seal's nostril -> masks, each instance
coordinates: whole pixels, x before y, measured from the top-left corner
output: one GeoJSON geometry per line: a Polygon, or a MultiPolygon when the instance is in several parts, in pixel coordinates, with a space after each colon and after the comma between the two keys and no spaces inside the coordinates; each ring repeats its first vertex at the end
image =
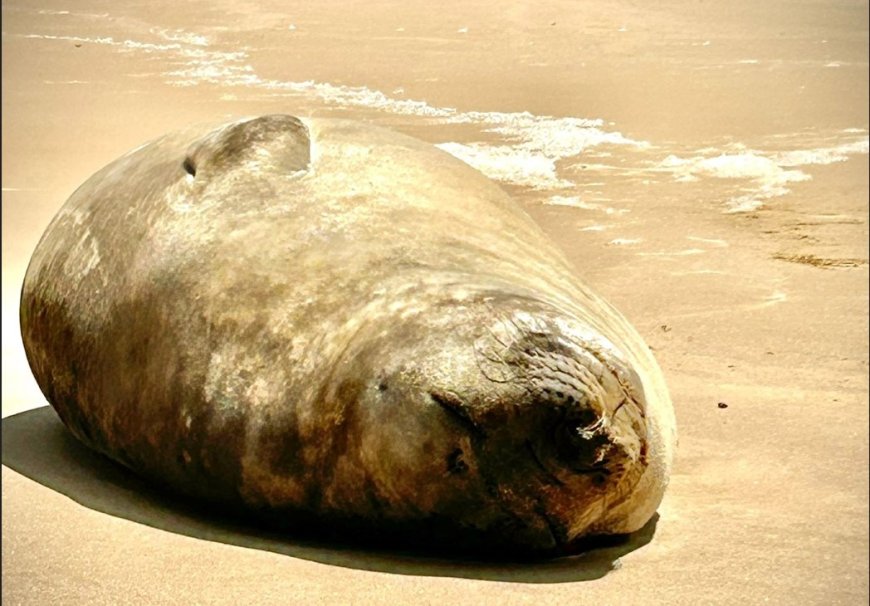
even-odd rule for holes
{"type": "Polygon", "coordinates": [[[600,466],[611,445],[606,432],[600,430],[603,424],[601,419],[597,417],[592,411],[586,411],[578,417],[566,420],[558,424],[555,429],[554,436],[557,457],[570,468],[578,470],[600,466]]]}
{"type": "Polygon", "coordinates": [[[449,454],[446,461],[447,465],[447,472],[453,474],[462,473],[468,470],[468,464],[463,459],[463,450],[458,448],[449,454]]]}

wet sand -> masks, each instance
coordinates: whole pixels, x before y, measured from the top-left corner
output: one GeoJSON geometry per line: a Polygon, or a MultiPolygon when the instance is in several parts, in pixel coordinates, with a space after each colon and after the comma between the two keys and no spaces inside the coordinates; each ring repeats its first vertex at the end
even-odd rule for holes
{"type": "Polygon", "coordinates": [[[765,604],[854,604],[868,601],[868,8],[866,2],[716,3],[680,0],[655,5],[551,1],[507,9],[496,3],[461,3],[442,9],[388,2],[318,3],[288,14],[280,3],[3,3],[3,291],[3,601],[12,604],[430,603],[765,604]],[[439,145],[499,180],[558,243],[588,282],[624,312],[654,349],[672,391],[681,436],[674,476],[650,536],[572,561],[534,566],[455,563],[268,540],[201,520],[148,498],[66,443],[46,410],[20,413],[47,405],[28,370],[17,328],[18,293],[29,256],[50,219],[74,189],[97,169],[146,140],[183,125],[272,112],[349,117],[393,128],[439,145]]]}

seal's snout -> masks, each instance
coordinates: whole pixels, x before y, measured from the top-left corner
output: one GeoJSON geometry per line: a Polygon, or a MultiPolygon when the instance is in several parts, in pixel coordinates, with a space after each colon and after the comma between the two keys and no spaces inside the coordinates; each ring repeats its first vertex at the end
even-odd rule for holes
{"type": "Polygon", "coordinates": [[[644,401],[639,381],[628,373],[615,359],[605,359],[593,347],[583,348],[576,347],[539,356],[527,371],[527,389],[531,393],[530,414],[541,418],[531,431],[530,441],[540,468],[560,485],[586,492],[606,491],[613,493],[630,491],[646,467],[647,426],[644,417],[644,401]]]}
{"type": "Polygon", "coordinates": [[[440,516],[456,516],[468,528],[491,528],[498,540],[539,549],[571,548],[574,539],[599,529],[607,533],[606,517],[611,508],[632,498],[648,465],[647,450],[650,441],[643,384],[617,348],[595,334],[582,320],[544,303],[508,295],[498,299],[488,295],[476,304],[443,305],[426,315],[409,314],[373,337],[358,329],[352,346],[344,351],[342,368],[353,369],[353,375],[370,377],[361,393],[366,402],[355,414],[345,411],[336,416],[368,427],[360,449],[375,465],[414,477],[413,492],[398,491],[392,483],[374,482],[379,492],[396,495],[398,506],[435,512],[440,516]],[[394,429],[385,434],[382,419],[388,414],[394,429]],[[412,443],[404,439],[407,435],[420,437],[412,443]]]}
{"type": "Polygon", "coordinates": [[[614,503],[629,498],[647,467],[648,432],[645,398],[641,381],[609,343],[583,338],[589,332],[572,320],[546,309],[497,316],[474,343],[474,356],[480,386],[473,391],[442,387],[428,390],[433,402],[439,406],[452,426],[466,430],[474,450],[463,455],[489,484],[510,487],[496,496],[502,507],[519,517],[541,543],[566,544],[596,525],[598,516],[614,503]]]}

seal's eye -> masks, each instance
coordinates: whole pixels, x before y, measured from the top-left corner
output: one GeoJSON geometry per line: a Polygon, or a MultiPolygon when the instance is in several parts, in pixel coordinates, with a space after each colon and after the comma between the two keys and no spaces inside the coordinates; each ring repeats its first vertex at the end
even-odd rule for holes
{"type": "Polygon", "coordinates": [[[195,177],[196,173],[196,168],[194,165],[192,160],[188,157],[183,160],[182,165],[185,171],[191,176],[195,177]]]}

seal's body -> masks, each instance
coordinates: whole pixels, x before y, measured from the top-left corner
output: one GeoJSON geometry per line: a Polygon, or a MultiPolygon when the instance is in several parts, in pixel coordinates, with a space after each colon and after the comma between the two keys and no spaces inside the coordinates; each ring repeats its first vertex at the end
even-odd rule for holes
{"type": "Polygon", "coordinates": [[[74,193],[45,233],[32,258],[22,291],[21,324],[27,356],[41,389],[72,433],[85,443],[138,472],[183,493],[274,516],[305,517],[386,532],[437,523],[451,537],[477,537],[482,543],[545,551],[589,534],[632,532],[647,523],[660,502],[670,469],[675,435],[673,412],[659,369],[636,331],[611,307],[580,283],[563,257],[521,209],[484,176],[432,146],[398,134],[355,123],[275,115],[171,135],[134,150],[96,174],[74,193]]]}

